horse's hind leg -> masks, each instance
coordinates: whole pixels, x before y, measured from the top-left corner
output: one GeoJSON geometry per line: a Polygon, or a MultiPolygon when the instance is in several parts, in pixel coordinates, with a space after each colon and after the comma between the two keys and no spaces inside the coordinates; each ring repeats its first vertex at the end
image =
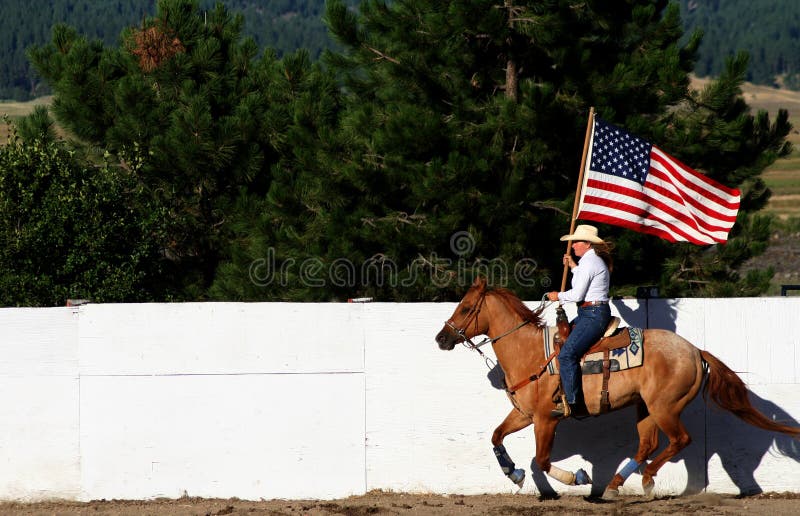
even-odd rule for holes
{"type": "Polygon", "coordinates": [[[644,491],[647,496],[651,495],[654,485],[653,477],[655,477],[659,469],[668,461],[691,443],[691,438],[682,422],[678,413],[668,410],[657,412],[651,409],[651,417],[662,431],[666,434],[669,440],[669,444],[644,470],[642,479],[642,483],[644,491]]]}
{"type": "Polygon", "coordinates": [[[504,474],[513,482],[521,488],[524,482],[525,476],[524,470],[515,468],[515,464],[508,454],[502,442],[506,436],[522,429],[528,426],[532,423],[531,419],[520,411],[514,408],[503,421],[495,430],[492,437],[492,443],[494,447],[494,452],[504,474]]]}
{"type": "Polygon", "coordinates": [[[628,476],[638,469],[658,447],[658,427],[655,421],[650,415],[645,403],[640,403],[637,407],[637,430],[639,437],[639,448],[634,458],[630,459],[614,477],[605,490],[603,497],[605,499],[613,499],[617,497],[619,493],[619,489],[624,483],[628,476]]]}

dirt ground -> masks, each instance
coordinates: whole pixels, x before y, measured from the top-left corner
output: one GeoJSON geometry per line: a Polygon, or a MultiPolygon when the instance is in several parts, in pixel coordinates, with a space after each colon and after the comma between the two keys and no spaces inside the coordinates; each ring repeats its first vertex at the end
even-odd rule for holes
{"type": "Polygon", "coordinates": [[[730,495],[705,494],[649,500],[638,496],[623,497],[613,502],[602,502],[578,496],[563,496],[557,499],[544,500],[528,495],[509,495],[451,496],[407,494],[373,491],[364,495],[338,500],[276,500],[254,501],[184,498],[173,500],[135,501],[45,502],[28,504],[16,503],[0,503],[0,514],[19,515],[209,515],[247,514],[254,515],[307,515],[311,516],[334,515],[360,516],[371,515],[441,515],[489,516],[557,514],[638,514],[755,515],[786,516],[800,514],[800,493],[767,493],[741,498],[730,495]]]}

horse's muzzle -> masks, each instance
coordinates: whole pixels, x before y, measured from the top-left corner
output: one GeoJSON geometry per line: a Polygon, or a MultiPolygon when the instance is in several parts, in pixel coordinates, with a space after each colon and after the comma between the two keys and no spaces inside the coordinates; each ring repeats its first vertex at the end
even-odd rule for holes
{"type": "Polygon", "coordinates": [[[448,327],[444,327],[437,335],[435,339],[438,345],[441,350],[453,350],[455,346],[461,338],[456,334],[448,327]]]}

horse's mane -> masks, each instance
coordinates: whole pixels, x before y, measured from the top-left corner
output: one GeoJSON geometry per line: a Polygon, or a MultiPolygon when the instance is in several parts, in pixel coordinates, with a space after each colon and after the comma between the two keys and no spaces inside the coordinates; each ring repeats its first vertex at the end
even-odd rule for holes
{"type": "Polygon", "coordinates": [[[536,311],[533,311],[526,306],[519,297],[509,290],[504,288],[494,288],[487,291],[487,295],[493,295],[504,303],[512,311],[522,318],[523,320],[533,324],[538,327],[542,327],[545,323],[540,317],[543,307],[538,308],[536,311]]]}

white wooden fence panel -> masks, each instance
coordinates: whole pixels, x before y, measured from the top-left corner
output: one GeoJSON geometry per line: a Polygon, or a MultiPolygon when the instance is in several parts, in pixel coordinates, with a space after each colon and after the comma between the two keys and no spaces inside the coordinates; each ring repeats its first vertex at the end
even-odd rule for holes
{"type": "Polygon", "coordinates": [[[7,499],[32,500],[59,497],[75,498],[80,494],[80,462],[78,444],[76,437],[79,426],[79,393],[76,313],[71,308],[56,308],[42,309],[18,308],[0,310],[0,390],[2,394],[0,436],[0,497],[7,499]]]}
{"type": "MultiPolygon", "coordinates": [[[[761,491],[768,492],[800,492],[800,442],[783,435],[764,431],[750,426],[710,403],[706,411],[707,431],[705,442],[701,441],[703,435],[698,433],[696,443],[705,446],[708,457],[708,490],[712,492],[738,494],[742,492],[749,493],[761,491]]],[[[800,422],[800,398],[797,391],[797,385],[787,384],[755,385],[751,387],[751,400],[756,408],[772,419],[798,426],[800,422]]],[[[703,464],[695,464],[700,469],[703,464]]]]}
{"type": "Polygon", "coordinates": [[[77,321],[79,316],[76,309],[62,307],[58,308],[0,308],[0,376],[76,376],[78,363],[77,321]]]}
{"type": "Polygon", "coordinates": [[[80,471],[80,451],[76,437],[79,429],[79,390],[77,377],[60,376],[0,376],[0,391],[2,395],[2,423],[0,427],[0,499],[15,500],[35,500],[59,498],[77,499],[81,494],[80,471]]]}
{"type": "MultiPolygon", "coordinates": [[[[368,489],[388,489],[400,491],[477,493],[491,491],[508,491],[507,480],[497,473],[490,440],[493,429],[511,409],[503,392],[492,388],[487,377],[490,370],[479,357],[460,346],[450,352],[440,351],[434,339],[455,305],[422,303],[400,307],[393,304],[373,304],[365,307],[368,311],[366,330],[367,350],[367,471],[368,489]]],[[[521,457],[530,457],[530,444],[521,457]]],[[[493,357],[491,349],[485,351],[493,357]]]]}
{"type": "Polygon", "coordinates": [[[198,375],[142,376],[92,376],[81,378],[81,457],[84,498],[139,498],[191,496],[252,499],[267,498],[332,498],[364,493],[365,462],[364,436],[364,377],[362,373],[337,374],[198,375]]]}
{"type": "MultiPolygon", "coordinates": [[[[78,308],[0,309],[0,377],[6,420],[0,431],[0,499],[174,497],[182,495],[254,498],[332,498],[377,489],[454,493],[511,492],[514,486],[502,476],[491,449],[490,435],[511,408],[492,371],[477,354],[461,347],[449,352],[440,351],[432,339],[455,308],[455,303],[382,304],[190,303],[185,304],[89,305],[78,308]]],[[[778,420],[800,425],[800,298],[614,300],[612,308],[628,325],[670,329],[723,360],[749,383],[755,407],[778,420]]],[[[655,493],[665,495],[703,491],[736,493],[755,489],[800,492],[800,449],[795,441],[753,428],[698,399],[687,408],[683,419],[695,442],[659,472],[655,493]]],[[[506,446],[518,467],[528,470],[527,494],[554,489],[562,494],[597,494],[636,448],[635,411],[628,409],[599,418],[561,423],[551,459],[564,469],[586,468],[596,486],[564,487],[530,466],[536,450],[531,427],[507,438],[506,446]]],[[[626,492],[641,493],[640,476],[634,473],[625,486],[626,492]]],[[[544,315],[552,325],[555,316],[551,305],[544,315]]]]}
{"type": "Polygon", "coordinates": [[[216,374],[344,372],[363,371],[363,336],[360,332],[359,312],[346,304],[256,303],[187,303],[183,304],[144,304],[88,305],[82,308],[80,324],[81,340],[81,374],[216,374]]]}

